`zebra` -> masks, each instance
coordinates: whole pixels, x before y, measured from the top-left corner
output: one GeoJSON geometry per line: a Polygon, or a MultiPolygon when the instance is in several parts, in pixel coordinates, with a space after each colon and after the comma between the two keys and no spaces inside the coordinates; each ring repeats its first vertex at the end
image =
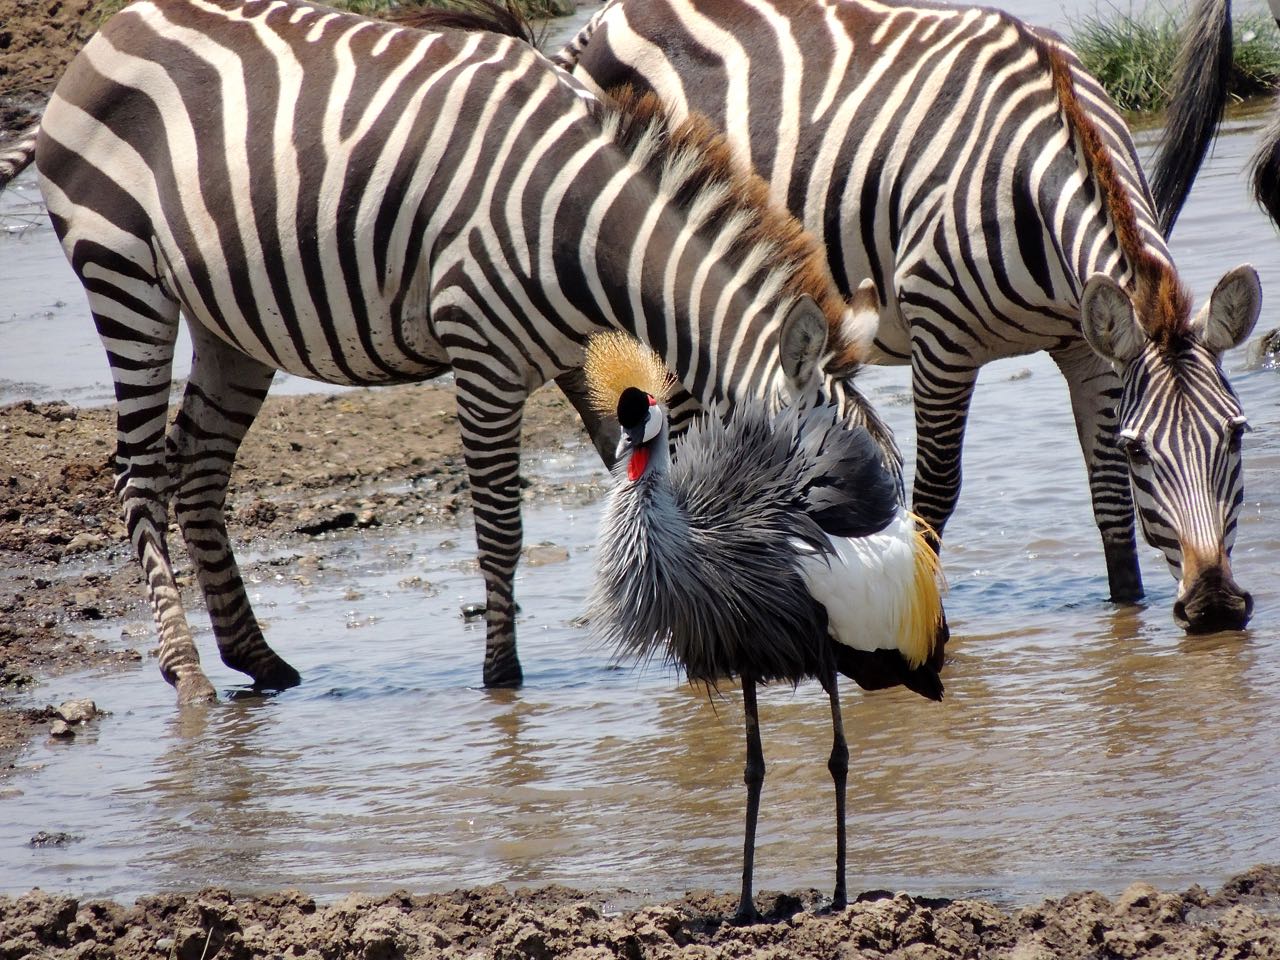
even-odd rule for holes
{"type": "Polygon", "coordinates": [[[452,372],[486,598],[485,685],[514,686],[523,681],[515,639],[513,575],[521,549],[519,443],[522,405],[530,392],[553,378],[576,376],[587,337],[601,329],[624,329],[653,347],[704,409],[727,412],[742,398],[833,407],[845,422],[866,426],[899,476],[902,462],[891,435],[850,379],[867,354],[878,318],[870,303],[840,297],[817,244],[789,215],[768,205],[764,183],[734,166],[730,151],[704,121],[671,121],[654,97],[596,98],[521,39],[473,28],[426,30],[338,12],[298,0],[140,0],[112,17],[68,66],[37,126],[5,154],[0,187],[33,161],[55,231],[85,291],[115,382],[117,426],[115,484],[160,637],[160,671],[183,703],[217,698],[200,660],[174,576],[165,535],[170,504],[198,576],[222,660],[264,689],[290,688],[301,678],[264,640],[234,558],[223,510],[237,448],[261,408],[276,369],[334,384],[375,385],[422,381],[452,372]],[[167,426],[174,342],[183,315],[195,346],[191,373],[172,424],[167,426]]]}
{"type": "Polygon", "coordinates": [[[1249,336],[1260,310],[1257,273],[1247,264],[1227,272],[1196,316],[1167,249],[1129,131],[1110,99],[1059,38],[995,9],[899,0],[611,0],[553,59],[598,92],[624,85],[659,94],[677,115],[695,111],[718,124],[739,156],[768,180],[773,200],[788,207],[824,244],[836,283],[846,292],[866,276],[879,294],[880,321],[872,360],[911,366],[917,448],[912,509],[942,535],[961,490],[961,443],[979,369],[992,359],[1046,350],[1066,379],[1104,552],[1111,600],[1128,604],[1144,596],[1134,528],[1134,503],[1146,541],[1160,550],[1178,584],[1173,618],[1189,632],[1245,627],[1253,600],[1231,577],[1230,555],[1243,496],[1241,440],[1248,422],[1221,368],[1220,356],[1249,336]]]}

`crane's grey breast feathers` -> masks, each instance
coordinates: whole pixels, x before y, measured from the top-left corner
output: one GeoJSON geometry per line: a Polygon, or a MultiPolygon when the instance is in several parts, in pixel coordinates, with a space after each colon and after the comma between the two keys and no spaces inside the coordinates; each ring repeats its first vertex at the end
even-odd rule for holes
{"type": "Polygon", "coordinates": [[[896,489],[866,431],[843,428],[829,408],[769,415],[762,404],[742,404],[724,421],[703,417],[680,441],[669,473],[649,472],[635,482],[619,484],[612,492],[606,513],[590,613],[597,634],[623,657],[644,660],[658,656],[682,666],[690,679],[714,682],[748,670],[761,681],[784,679],[796,682],[831,665],[825,608],[810,595],[801,571],[801,557],[832,553],[829,532],[883,529],[897,510],[896,489]],[[865,489],[868,503],[858,504],[865,489]]]}

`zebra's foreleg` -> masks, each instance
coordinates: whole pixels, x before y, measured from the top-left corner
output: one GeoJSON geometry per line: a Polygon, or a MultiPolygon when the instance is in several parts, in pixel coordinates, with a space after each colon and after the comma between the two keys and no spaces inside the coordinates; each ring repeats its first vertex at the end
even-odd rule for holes
{"type": "Polygon", "coordinates": [[[517,652],[515,630],[514,575],[522,546],[522,524],[520,508],[519,443],[525,393],[519,389],[481,381],[459,370],[457,377],[457,398],[459,422],[471,490],[478,549],[478,560],[486,585],[486,647],[483,674],[485,687],[518,687],[524,680],[517,652]]]}
{"type": "Polygon", "coordinates": [[[1114,602],[1131,603],[1141,599],[1144,593],[1136,546],[1135,517],[1127,464],[1123,454],[1116,445],[1117,413],[1122,391],[1122,383],[1109,362],[1097,354],[1082,340],[1072,347],[1051,353],[1067,382],[1078,434],[1087,470],[1095,519],[1102,539],[1111,597],[1114,602]]]}
{"type": "Polygon", "coordinates": [[[232,349],[195,322],[190,324],[195,356],[181,406],[167,437],[170,473],[175,477],[174,511],[200,583],[223,663],[250,676],[258,688],[283,689],[299,684],[300,674],[269,647],[253,612],[226,530],[225,501],[230,474],[239,446],[266,397],[275,370],[232,349]]]}
{"type": "Polygon", "coordinates": [[[149,603],[159,634],[159,666],[163,677],[176,688],[179,704],[216,700],[216,692],[203,672],[173,572],[166,540],[170,483],[165,450],[165,439],[173,350],[178,320],[178,306],[153,286],[121,279],[119,293],[103,281],[89,294],[95,323],[106,349],[116,392],[117,439],[115,489],[123,507],[126,530],[142,567],[149,603]],[[117,295],[134,306],[132,311],[116,300],[117,295]]]}
{"type": "Polygon", "coordinates": [[[931,546],[938,551],[945,526],[955,508],[961,487],[961,455],[969,407],[978,372],[977,368],[957,364],[939,355],[942,348],[935,342],[913,334],[912,357],[912,379],[914,414],[916,429],[916,459],[912,510],[933,529],[925,535],[931,546]]]}
{"type": "Polygon", "coordinates": [[[590,402],[584,374],[582,368],[576,368],[556,377],[556,384],[575,409],[603,462],[608,469],[612,469],[617,459],[617,449],[620,433],[615,422],[600,415],[590,402]]]}

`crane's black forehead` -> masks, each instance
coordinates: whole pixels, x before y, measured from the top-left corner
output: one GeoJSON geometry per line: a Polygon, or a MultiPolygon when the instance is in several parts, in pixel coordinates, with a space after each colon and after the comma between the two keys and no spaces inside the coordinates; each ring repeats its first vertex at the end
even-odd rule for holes
{"type": "Polygon", "coordinates": [[[617,408],[617,420],[623,428],[639,426],[647,420],[650,404],[649,395],[636,387],[627,387],[619,397],[617,408]]]}

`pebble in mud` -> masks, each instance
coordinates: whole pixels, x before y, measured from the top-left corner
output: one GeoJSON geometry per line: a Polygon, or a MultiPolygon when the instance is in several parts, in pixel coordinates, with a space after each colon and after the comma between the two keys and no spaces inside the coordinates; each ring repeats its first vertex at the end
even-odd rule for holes
{"type": "Polygon", "coordinates": [[[82,724],[94,719],[99,716],[100,712],[92,699],[84,698],[66,701],[56,708],[57,715],[68,724],[82,724]]]}

